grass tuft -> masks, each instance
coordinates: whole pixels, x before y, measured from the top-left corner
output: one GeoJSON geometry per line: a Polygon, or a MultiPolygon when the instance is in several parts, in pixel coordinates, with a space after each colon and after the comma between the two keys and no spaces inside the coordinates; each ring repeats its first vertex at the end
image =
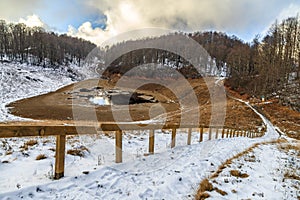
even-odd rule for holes
{"type": "Polygon", "coordinates": [[[39,143],[38,142],[37,140],[30,140],[28,141],[23,145],[28,146],[33,146],[39,143]]]}
{"type": "Polygon", "coordinates": [[[213,189],[214,189],[212,184],[211,184],[207,178],[203,180],[202,180],[195,196],[195,199],[198,200],[206,199],[207,198],[211,196],[207,193],[205,192],[209,191],[213,191],[213,189]]]}
{"type": "Polygon", "coordinates": [[[241,173],[240,171],[236,170],[231,170],[230,173],[231,176],[234,176],[238,178],[245,178],[249,177],[249,175],[245,173],[241,173]]]}
{"type": "Polygon", "coordinates": [[[223,196],[228,195],[228,193],[216,187],[213,189],[218,193],[223,196]]]}
{"type": "Polygon", "coordinates": [[[43,154],[41,154],[37,156],[36,159],[37,160],[42,160],[47,158],[47,156],[43,154]]]}
{"type": "Polygon", "coordinates": [[[85,151],[88,152],[90,151],[85,147],[83,145],[82,147],[74,149],[69,149],[67,152],[67,154],[75,156],[84,157],[85,153],[85,151]]]}

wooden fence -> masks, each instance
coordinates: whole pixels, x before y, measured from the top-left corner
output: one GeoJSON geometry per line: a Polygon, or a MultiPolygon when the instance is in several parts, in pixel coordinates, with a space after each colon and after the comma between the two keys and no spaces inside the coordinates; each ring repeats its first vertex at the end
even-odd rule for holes
{"type": "MultiPolygon", "coordinates": [[[[154,154],[155,134],[155,130],[163,129],[167,129],[171,130],[171,148],[174,148],[176,144],[176,134],[178,129],[187,129],[187,145],[191,144],[192,129],[197,129],[199,133],[199,142],[203,142],[204,129],[208,129],[208,140],[221,138],[242,137],[247,137],[251,138],[264,136],[264,132],[259,132],[252,130],[238,130],[230,127],[191,125],[171,125],[149,124],[123,124],[107,123],[99,125],[99,131],[115,131],[115,163],[122,163],[122,135],[123,131],[136,130],[149,130],[149,154],[154,154]],[[215,137],[213,138],[212,130],[215,130],[215,137]]],[[[39,136],[45,137],[48,136],[56,136],[55,168],[54,178],[58,179],[64,176],[65,154],[66,136],[71,135],[76,135],[78,134],[77,130],[80,130],[80,133],[90,134],[95,133],[95,127],[93,126],[58,125],[53,126],[25,125],[12,125],[0,124],[0,138],[22,137],[39,136]]]]}

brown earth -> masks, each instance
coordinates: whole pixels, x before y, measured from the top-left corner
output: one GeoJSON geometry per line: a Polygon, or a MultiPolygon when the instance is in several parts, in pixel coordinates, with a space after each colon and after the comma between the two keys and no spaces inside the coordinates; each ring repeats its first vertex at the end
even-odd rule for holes
{"type": "Polygon", "coordinates": [[[265,102],[263,102],[257,98],[251,97],[247,94],[241,95],[237,92],[229,89],[228,87],[227,90],[232,96],[249,101],[256,109],[270,120],[274,125],[279,127],[281,131],[282,131],[290,137],[300,140],[300,112],[296,111],[289,107],[281,105],[278,99],[274,98],[273,99],[269,99],[265,102]]]}
{"type": "Polygon", "coordinates": [[[300,140],[300,113],[291,109],[286,106],[283,106],[279,104],[277,100],[273,100],[268,104],[257,104],[256,106],[260,112],[264,114],[273,124],[279,127],[281,131],[282,131],[290,137],[300,140]]]}
{"type": "MultiPolygon", "coordinates": [[[[165,118],[167,123],[185,123],[194,122],[200,112],[199,124],[204,125],[210,125],[211,116],[211,102],[208,87],[216,87],[215,78],[205,79],[188,79],[188,84],[191,89],[189,90],[183,82],[178,80],[153,80],[138,78],[132,78],[122,77],[123,81],[120,86],[120,81],[112,80],[89,80],[70,85],[53,92],[47,94],[21,100],[12,103],[8,105],[12,114],[23,117],[28,118],[48,121],[50,123],[62,123],[60,122],[72,123],[74,119],[74,113],[79,113],[80,120],[89,120],[91,114],[96,113],[98,122],[109,122],[120,121],[124,122],[156,119],[161,121],[165,118]],[[143,103],[113,106],[109,105],[103,106],[95,106],[90,104],[87,98],[92,95],[94,87],[102,87],[106,90],[117,88],[123,91],[135,91],[146,95],[150,95],[157,99],[159,103],[143,103]],[[125,114],[129,109],[130,118],[125,114]],[[195,96],[197,102],[192,102],[195,96]],[[114,119],[117,114],[118,120],[114,119]],[[136,87],[136,85],[141,85],[141,87],[136,87]]],[[[229,127],[240,129],[255,129],[262,125],[261,119],[248,107],[244,104],[230,98],[226,98],[226,108],[225,125],[229,127]]],[[[217,107],[224,107],[223,102],[216,100],[217,107]]],[[[216,118],[221,117],[218,112],[215,112],[216,118]]]]}

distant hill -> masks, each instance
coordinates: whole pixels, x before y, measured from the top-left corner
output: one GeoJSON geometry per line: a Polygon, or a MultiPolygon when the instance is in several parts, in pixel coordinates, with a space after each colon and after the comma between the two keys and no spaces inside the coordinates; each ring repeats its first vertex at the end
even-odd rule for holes
{"type": "MultiPolygon", "coordinates": [[[[293,17],[283,20],[280,24],[276,21],[270,28],[267,35],[262,38],[258,36],[250,43],[246,43],[235,36],[229,36],[225,33],[209,31],[210,32],[180,33],[193,39],[201,45],[208,52],[211,57],[211,66],[219,68],[219,74],[207,73],[210,75],[223,75],[227,77],[226,84],[233,89],[238,91],[242,94],[245,93],[259,97],[272,98],[278,98],[282,103],[300,111],[300,104],[299,100],[300,92],[300,22],[299,17],[293,17]]],[[[175,69],[187,78],[192,78],[201,76],[190,63],[180,56],[160,49],[145,49],[132,50],[113,61],[102,75],[108,78],[117,75],[137,76],[160,77],[172,77],[175,75],[165,69],[171,68],[175,69]],[[149,69],[154,65],[146,65],[150,63],[154,63],[164,67],[164,69],[160,68],[150,71],[149,69]],[[134,71],[130,70],[143,64],[143,68],[134,71]]],[[[117,49],[123,49],[124,47],[132,45],[141,46],[145,43],[157,40],[158,41],[168,36],[162,36],[154,38],[146,38],[134,41],[127,41],[116,44],[105,51],[109,54],[117,49]]]]}
{"type": "Polygon", "coordinates": [[[5,62],[10,62],[12,61],[34,65],[55,67],[61,65],[66,65],[75,64],[79,66],[81,65],[83,61],[90,51],[96,47],[96,45],[82,39],[70,37],[64,34],[62,36],[55,33],[46,31],[40,27],[28,27],[24,24],[21,23],[17,24],[7,24],[4,20],[0,20],[0,61],[5,62]]]}

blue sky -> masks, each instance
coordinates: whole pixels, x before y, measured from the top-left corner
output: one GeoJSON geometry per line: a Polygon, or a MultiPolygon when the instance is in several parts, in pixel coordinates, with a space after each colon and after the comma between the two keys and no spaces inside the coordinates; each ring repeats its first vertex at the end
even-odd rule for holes
{"type": "Polygon", "coordinates": [[[85,4],[84,5],[84,1],[64,0],[49,0],[44,1],[46,9],[38,9],[34,12],[48,25],[61,32],[65,32],[68,30],[68,26],[71,25],[77,28],[85,22],[90,21],[94,27],[101,26],[105,25],[105,16],[97,8],[93,8],[85,4]]]}
{"type": "Polygon", "coordinates": [[[215,30],[233,34],[246,41],[251,41],[256,34],[264,34],[268,28],[276,19],[281,20],[289,16],[295,16],[297,12],[300,12],[300,0],[294,0],[219,0],[155,0],[49,0],[1,0],[0,5],[0,18],[4,19],[11,22],[19,22],[20,20],[29,24],[35,23],[38,19],[43,26],[52,31],[60,33],[64,33],[90,40],[96,43],[100,42],[118,34],[126,31],[148,27],[156,27],[187,31],[215,30]]]}

